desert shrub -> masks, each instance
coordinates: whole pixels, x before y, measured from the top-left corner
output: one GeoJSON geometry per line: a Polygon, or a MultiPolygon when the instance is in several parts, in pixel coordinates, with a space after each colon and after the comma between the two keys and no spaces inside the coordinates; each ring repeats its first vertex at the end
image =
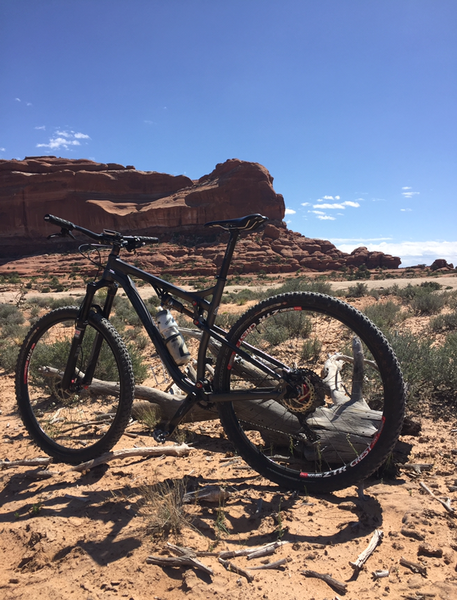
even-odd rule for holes
{"type": "Polygon", "coordinates": [[[427,290],[425,293],[421,293],[416,295],[411,301],[410,305],[413,311],[418,315],[428,315],[435,314],[439,313],[445,304],[445,300],[442,295],[436,294],[427,290]]]}
{"type": "Polygon", "coordinates": [[[154,295],[150,297],[145,301],[146,307],[147,305],[148,310],[151,310],[153,308],[157,308],[160,304],[160,299],[155,295],[154,295]]]}
{"type": "Polygon", "coordinates": [[[437,388],[454,395],[457,387],[457,332],[452,332],[447,337],[444,345],[436,349],[437,359],[435,367],[436,371],[436,376],[434,382],[437,388]]]}
{"type": "Polygon", "coordinates": [[[7,304],[0,304],[0,328],[7,324],[16,325],[22,324],[24,321],[24,317],[22,313],[19,308],[13,305],[7,304]]]}
{"type": "Polygon", "coordinates": [[[25,333],[25,329],[22,325],[25,319],[21,311],[16,306],[7,304],[0,304],[0,367],[6,373],[10,373],[14,371],[19,350],[19,345],[25,333]]]}
{"type": "Polygon", "coordinates": [[[14,372],[16,365],[18,355],[19,351],[19,346],[13,339],[8,338],[0,340],[0,368],[3,369],[4,373],[10,373],[14,372]]]}
{"type": "Polygon", "coordinates": [[[241,312],[234,312],[236,313],[228,312],[220,312],[217,316],[216,323],[218,326],[226,330],[228,330],[232,327],[242,314],[241,312]]]}
{"type": "Polygon", "coordinates": [[[437,333],[439,332],[457,330],[457,310],[451,313],[441,314],[431,319],[430,323],[430,327],[432,331],[437,333]]]}
{"type": "Polygon", "coordinates": [[[425,338],[420,338],[409,332],[402,333],[386,334],[400,364],[407,389],[408,400],[410,404],[414,405],[424,398],[430,395],[434,387],[434,367],[436,351],[433,349],[429,340],[425,338]]]}
{"type": "Polygon", "coordinates": [[[371,275],[371,272],[370,272],[365,264],[361,264],[357,269],[352,271],[348,278],[350,280],[370,279],[371,275]]]}
{"type": "Polygon", "coordinates": [[[304,361],[309,362],[317,361],[320,355],[322,348],[322,344],[318,338],[314,337],[312,339],[308,339],[304,341],[301,352],[301,357],[304,361]]]}
{"type": "Polygon", "coordinates": [[[401,320],[402,316],[401,306],[400,306],[390,300],[386,302],[381,302],[368,306],[364,310],[364,312],[369,319],[378,327],[383,331],[386,331],[401,320]]]}
{"type": "Polygon", "coordinates": [[[47,297],[39,296],[34,296],[27,299],[26,303],[26,307],[31,308],[38,307],[44,309],[54,310],[54,309],[66,306],[77,306],[81,303],[82,297],[77,298],[68,296],[57,298],[51,296],[47,297]]]}
{"type": "Polygon", "coordinates": [[[445,342],[440,346],[436,346],[431,339],[415,336],[411,333],[394,334],[388,336],[390,342],[399,361],[407,387],[408,399],[411,406],[418,406],[423,400],[434,401],[450,400],[455,403],[455,390],[457,386],[457,332],[452,332],[446,338],[445,342]]]}
{"type": "Polygon", "coordinates": [[[321,281],[310,281],[304,278],[293,279],[291,278],[286,280],[281,287],[268,289],[263,297],[268,297],[272,295],[298,291],[307,291],[329,295],[334,295],[331,284],[321,281]]]}
{"type": "Polygon", "coordinates": [[[143,356],[140,349],[135,342],[128,342],[127,347],[131,360],[133,368],[135,382],[138,384],[143,382],[147,378],[148,372],[148,365],[143,356]]]}
{"type": "Polygon", "coordinates": [[[260,330],[253,331],[249,339],[249,343],[256,344],[260,344],[263,339],[270,345],[275,346],[279,345],[291,339],[300,337],[307,338],[311,332],[312,324],[308,317],[302,311],[289,311],[283,313],[277,314],[274,319],[268,320],[268,326],[260,330]]]}
{"type": "Polygon", "coordinates": [[[69,297],[62,297],[58,298],[50,297],[49,300],[49,308],[52,310],[62,307],[67,306],[79,306],[80,302],[76,301],[74,297],[73,297],[67,296],[69,297]]]}
{"type": "Polygon", "coordinates": [[[359,298],[368,295],[368,287],[365,283],[359,282],[352,286],[348,287],[347,297],[354,298],[359,298]]]}
{"type": "Polygon", "coordinates": [[[142,324],[135,310],[131,304],[128,299],[120,296],[115,297],[114,309],[114,313],[112,317],[109,317],[114,321],[112,323],[120,321],[125,324],[134,326],[142,324]]]}

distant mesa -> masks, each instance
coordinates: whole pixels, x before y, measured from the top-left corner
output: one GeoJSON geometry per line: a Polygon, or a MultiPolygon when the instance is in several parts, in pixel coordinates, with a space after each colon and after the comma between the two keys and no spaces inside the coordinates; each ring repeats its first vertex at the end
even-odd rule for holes
{"type": "Polygon", "coordinates": [[[231,159],[217,165],[211,173],[195,181],[183,175],[176,176],[150,171],[140,171],[114,163],[101,164],[85,159],[75,160],[50,156],[41,156],[15,160],[0,160],[0,255],[2,263],[25,255],[67,251],[75,246],[71,240],[46,240],[47,236],[54,231],[42,218],[48,212],[96,231],[107,229],[158,236],[163,244],[150,251],[150,264],[170,273],[182,271],[186,260],[192,260],[193,271],[205,275],[212,274],[222,259],[224,233],[217,235],[203,227],[207,221],[239,217],[251,213],[263,213],[271,220],[262,232],[242,238],[233,266],[234,271],[241,273],[282,273],[300,271],[336,271],[344,269],[375,268],[397,269],[401,263],[400,258],[359,248],[348,254],[341,251],[328,241],[310,238],[289,230],[283,220],[285,213],[284,198],[273,189],[273,178],[265,167],[257,163],[231,159]]]}

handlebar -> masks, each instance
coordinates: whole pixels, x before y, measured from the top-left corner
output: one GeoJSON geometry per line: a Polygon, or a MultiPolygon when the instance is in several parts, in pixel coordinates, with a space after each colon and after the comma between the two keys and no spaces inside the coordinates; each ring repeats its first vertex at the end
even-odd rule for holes
{"type": "Polygon", "coordinates": [[[104,229],[103,233],[96,233],[73,223],[72,222],[50,214],[46,214],[44,220],[61,228],[60,234],[54,234],[48,237],[63,237],[68,236],[73,237],[72,230],[78,231],[90,238],[98,242],[125,248],[130,251],[144,246],[147,244],[154,244],[159,242],[159,238],[147,236],[136,236],[124,235],[118,232],[104,229]]]}

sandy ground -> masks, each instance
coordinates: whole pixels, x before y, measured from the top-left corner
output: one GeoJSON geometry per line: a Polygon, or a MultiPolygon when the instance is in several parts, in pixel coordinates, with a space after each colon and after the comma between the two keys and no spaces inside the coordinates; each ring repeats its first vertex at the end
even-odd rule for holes
{"type": "MultiPolygon", "coordinates": [[[[421,437],[403,439],[414,444],[410,462],[433,465],[429,471],[402,470],[393,481],[374,480],[366,482],[363,499],[355,487],[321,497],[299,496],[283,490],[261,478],[239,459],[226,460],[231,449],[218,424],[205,424],[189,434],[192,444],[189,456],[119,459],[81,474],[64,465],[51,465],[52,478],[41,479],[39,467],[4,468],[1,473],[0,512],[0,598],[11,600],[44,598],[85,600],[124,598],[135,600],[178,598],[307,599],[312,600],[430,598],[453,600],[457,598],[457,533],[455,516],[419,486],[422,480],[438,498],[451,498],[451,507],[456,507],[456,419],[442,421],[423,418],[421,437]],[[151,536],[150,520],[141,507],[146,491],[169,479],[190,482],[193,486],[220,485],[230,494],[226,500],[190,505],[187,510],[193,525],[165,539],[151,536]],[[286,542],[272,556],[249,561],[244,557],[232,558],[231,563],[244,569],[287,558],[278,569],[250,570],[253,580],[226,570],[218,560],[218,552],[255,547],[278,541],[286,542]],[[189,567],[164,567],[147,563],[148,556],[172,557],[166,541],[211,554],[198,559],[213,570],[213,576],[189,567]],[[350,566],[366,548],[375,532],[381,530],[384,537],[359,574],[350,566]],[[321,580],[305,577],[305,569],[329,574],[347,587],[337,591],[321,580]],[[419,573],[401,564],[401,558],[419,565],[419,573]],[[375,579],[377,571],[388,576],[375,579]]],[[[16,412],[12,377],[1,377],[0,459],[10,461],[43,456],[28,439],[16,412]]],[[[115,448],[120,449],[155,445],[145,432],[133,439],[125,435],[115,448]]]]}
{"type": "MultiPolygon", "coordinates": [[[[363,494],[355,486],[326,496],[312,497],[289,493],[259,476],[234,456],[218,422],[195,424],[182,433],[191,450],[185,457],[121,458],[79,474],[60,464],[49,465],[50,477],[43,477],[43,468],[32,466],[3,467],[0,476],[0,598],[6,600],[35,600],[40,597],[56,600],[91,600],[115,598],[158,600],[188,598],[337,600],[426,599],[457,600],[457,522],[453,508],[457,509],[457,416],[447,418],[423,417],[421,436],[402,438],[413,446],[408,462],[429,466],[415,469],[401,467],[395,480],[372,479],[365,484],[363,494]],[[171,480],[197,489],[209,485],[224,489],[228,496],[217,501],[185,505],[186,524],[180,533],[164,537],[152,536],[150,512],[155,490],[171,480]],[[199,552],[198,560],[212,570],[212,575],[189,566],[165,567],[148,562],[148,557],[173,557],[167,541],[199,552]],[[272,556],[250,560],[243,556],[230,559],[231,564],[249,573],[249,578],[227,569],[218,561],[219,552],[256,547],[279,541],[284,542],[272,556]],[[383,538],[359,573],[351,566],[378,531],[383,538]],[[304,576],[306,570],[329,575],[345,586],[334,588],[325,581],[304,576]],[[275,569],[248,570],[265,563],[283,562],[275,569]],[[450,510],[435,498],[450,499],[450,510]],[[423,481],[436,498],[420,487],[423,481]],[[405,560],[417,566],[405,566],[405,560]]],[[[45,457],[30,441],[16,412],[13,377],[0,373],[0,461],[45,457]]],[[[155,446],[146,428],[133,437],[124,435],[115,449],[155,446]]],[[[389,286],[401,280],[366,282],[371,287],[389,286]]],[[[457,277],[442,277],[439,283],[456,287],[457,277]]],[[[347,287],[355,282],[339,282],[347,287]]],[[[403,284],[418,282],[405,279],[403,284]]]]}

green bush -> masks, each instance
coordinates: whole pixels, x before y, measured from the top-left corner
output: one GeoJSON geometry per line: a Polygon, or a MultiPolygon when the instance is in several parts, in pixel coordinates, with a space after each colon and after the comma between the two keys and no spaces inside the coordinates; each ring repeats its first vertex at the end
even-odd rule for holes
{"type": "Polygon", "coordinates": [[[14,305],[6,304],[0,304],[0,328],[8,324],[13,325],[21,325],[24,321],[24,317],[22,313],[18,307],[14,305]]]}
{"type": "Polygon", "coordinates": [[[418,294],[412,299],[410,304],[413,311],[418,315],[430,315],[439,313],[445,304],[445,300],[442,295],[438,295],[433,292],[427,291],[424,293],[418,294]]]}
{"type": "Polygon", "coordinates": [[[357,284],[348,288],[347,297],[354,298],[360,298],[365,296],[368,295],[368,286],[364,283],[358,282],[357,284]]]}
{"type": "Polygon", "coordinates": [[[15,371],[16,364],[19,351],[19,347],[13,340],[9,339],[2,339],[0,342],[0,368],[6,373],[11,373],[15,371]]]}
{"type": "Polygon", "coordinates": [[[439,401],[448,400],[455,402],[455,390],[457,386],[457,332],[452,332],[447,337],[443,345],[439,346],[434,345],[434,340],[415,336],[411,333],[389,334],[388,338],[399,361],[407,388],[409,404],[416,408],[422,400],[427,400],[439,401]]]}
{"type": "Polygon", "coordinates": [[[390,300],[386,302],[381,302],[368,306],[364,310],[364,312],[369,319],[378,327],[383,331],[386,331],[397,323],[402,319],[402,315],[401,306],[390,300]]]}
{"type": "Polygon", "coordinates": [[[430,327],[433,332],[439,333],[444,331],[448,331],[457,330],[457,310],[451,313],[441,314],[433,318],[430,322],[430,327]]]}

